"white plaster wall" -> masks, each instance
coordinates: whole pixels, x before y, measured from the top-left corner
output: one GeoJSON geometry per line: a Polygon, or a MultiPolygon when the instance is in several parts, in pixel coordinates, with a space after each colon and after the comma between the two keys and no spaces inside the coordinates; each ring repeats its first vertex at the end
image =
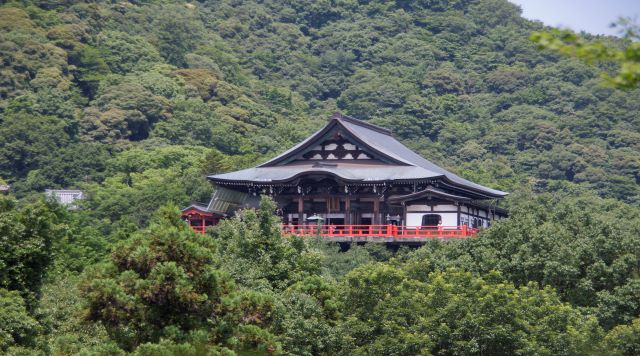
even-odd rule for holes
{"type": "MultiPolygon", "coordinates": [[[[444,205],[438,205],[434,206],[434,211],[457,211],[457,206],[453,205],[448,205],[442,204],[444,205]]],[[[456,215],[457,217],[457,214],[456,215]]]]}
{"type": "Polygon", "coordinates": [[[407,213],[407,218],[406,225],[409,226],[420,226],[422,217],[425,214],[419,213],[407,213]]]}
{"type": "MultiPolygon", "coordinates": [[[[428,213],[407,213],[407,217],[406,226],[421,226],[422,222],[422,218],[424,215],[428,215],[428,213]]],[[[457,213],[440,213],[442,220],[442,226],[457,226],[457,213]]]]}
{"type": "Polygon", "coordinates": [[[444,213],[440,214],[442,217],[442,225],[446,227],[453,226],[457,226],[457,213],[444,213]]]}
{"type": "Polygon", "coordinates": [[[430,207],[426,205],[407,205],[407,211],[430,211],[430,207]]]}

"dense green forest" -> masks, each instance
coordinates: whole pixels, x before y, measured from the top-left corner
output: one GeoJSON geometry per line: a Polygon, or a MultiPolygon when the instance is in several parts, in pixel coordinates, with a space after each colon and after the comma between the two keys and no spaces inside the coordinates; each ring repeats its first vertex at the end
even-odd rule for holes
{"type": "MultiPolygon", "coordinates": [[[[589,65],[536,46],[528,37],[546,27],[522,18],[518,7],[504,0],[324,0],[82,1],[4,1],[0,8],[0,184],[11,184],[11,194],[0,197],[0,353],[58,355],[235,355],[279,354],[300,355],[527,354],[546,355],[638,355],[640,345],[640,89],[619,90],[602,84],[600,72],[614,73],[620,65],[609,61],[589,65]],[[477,239],[444,243],[435,241],[417,249],[390,250],[381,245],[354,246],[346,252],[321,241],[281,237],[272,201],[264,199],[258,211],[244,211],[203,235],[194,235],[180,219],[176,209],[194,201],[207,201],[212,190],[204,175],[252,166],[278,154],[324,125],[336,110],[390,128],[398,139],[420,154],[468,179],[512,193],[506,201],[511,217],[482,232],[477,239]],[[87,194],[79,209],[72,212],[42,197],[45,188],[79,188],[87,194]]],[[[631,40],[582,34],[586,41],[597,39],[614,48],[625,48],[631,40]]]]}

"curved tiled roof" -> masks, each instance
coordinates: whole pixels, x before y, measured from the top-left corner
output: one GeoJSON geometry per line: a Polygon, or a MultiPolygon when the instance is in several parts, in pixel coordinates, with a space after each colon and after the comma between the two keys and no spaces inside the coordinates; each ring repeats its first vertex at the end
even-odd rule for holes
{"type": "Polygon", "coordinates": [[[330,122],[323,128],[295,146],[274,158],[256,167],[229,173],[214,175],[207,177],[213,181],[221,183],[253,183],[257,184],[282,183],[292,180],[304,174],[320,173],[336,176],[346,181],[361,182],[377,182],[439,178],[445,183],[456,187],[471,190],[492,197],[503,197],[508,193],[471,182],[444,169],[417,154],[392,137],[391,132],[384,128],[340,114],[334,114],[330,122]],[[342,129],[354,140],[380,157],[383,161],[369,162],[347,161],[324,161],[328,164],[319,164],[313,161],[299,161],[295,160],[302,152],[316,145],[330,132],[336,128],[342,129]]]}

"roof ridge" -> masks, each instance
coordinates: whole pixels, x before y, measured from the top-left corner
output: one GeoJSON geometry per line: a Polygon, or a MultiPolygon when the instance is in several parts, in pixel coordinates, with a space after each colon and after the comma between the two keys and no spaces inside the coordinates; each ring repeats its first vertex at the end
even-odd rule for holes
{"type": "Polygon", "coordinates": [[[392,132],[390,129],[373,124],[367,122],[341,113],[337,112],[332,115],[331,120],[341,120],[375,131],[391,136],[392,136],[392,132]]]}

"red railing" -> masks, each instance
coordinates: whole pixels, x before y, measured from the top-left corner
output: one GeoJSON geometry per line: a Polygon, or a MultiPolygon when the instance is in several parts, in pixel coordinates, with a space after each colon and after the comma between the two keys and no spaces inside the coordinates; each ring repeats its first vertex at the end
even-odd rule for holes
{"type": "Polygon", "coordinates": [[[207,232],[207,228],[208,228],[211,226],[193,225],[192,224],[191,228],[194,232],[198,233],[202,233],[203,234],[207,232]]]}
{"type": "Polygon", "coordinates": [[[385,225],[323,225],[319,226],[313,225],[282,225],[282,231],[284,235],[309,236],[332,237],[368,237],[391,238],[460,238],[475,237],[479,229],[465,226],[407,226],[385,225]]]}
{"type": "MultiPolygon", "coordinates": [[[[462,238],[475,237],[478,231],[478,228],[471,228],[464,225],[460,226],[407,226],[385,225],[289,225],[284,224],[282,228],[283,235],[291,235],[313,237],[317,236],[324,237],[344,238],[355,237],[390,238],[400,239],[405,238],[409,240],[413,238],[462,238]]],[[[190,227],[196,232],[204,234],[210,226],[195,225],[190,227]]]]}

